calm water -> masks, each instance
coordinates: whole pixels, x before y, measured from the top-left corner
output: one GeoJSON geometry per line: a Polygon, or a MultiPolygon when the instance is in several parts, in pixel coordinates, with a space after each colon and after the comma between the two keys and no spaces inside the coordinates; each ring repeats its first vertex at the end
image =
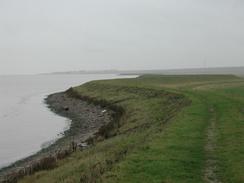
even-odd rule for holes
{"type": "Polygon", "coordinates": [[[48,94],[68,89],[69,87],[79,85],[88,81],[100,79],[122,78],[129,77],[127,76],[108,75],[45,75],[23,76],[0,76],[0,167],[5,166],[15,161],[39,151],[45,143],[58,138],[60,133],[69,126],[69,120],[54,114],[48,109],[44,103],[44,99],[48,94]]]}

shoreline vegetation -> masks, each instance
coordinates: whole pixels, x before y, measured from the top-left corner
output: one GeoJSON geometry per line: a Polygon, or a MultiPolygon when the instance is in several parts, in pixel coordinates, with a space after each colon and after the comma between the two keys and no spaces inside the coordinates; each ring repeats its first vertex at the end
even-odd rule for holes
{"type": "MultiPolygon", "coordinates": [[[[137,78],[129,79],[120,79],[93,81],[77,87],[71,88],[65,92],[49,96],[47,101],[52,110],[58,114],[72,119],[71,127],[64,136],[69,137],[67,141],[72,150],[68,155],[55,161],[55,166],[48,167],[20,179],[19,183],[52,183],[56,182],[63,183],[93,183],[97,182],[116,183],[133,182],[147,183],[151,182],[160,183],[196,183],[221,182],[226,183],[230,182],[237,183],[244,182],[243,172],[244,162],[243,126],[244,116],[244,79],[231,75],[143,75],[137,78]],[[85,101],[86,105],[90,106],[92,115],[87,115],[87,110],[80,110],[79,105],[85,101]],[[83,122],[76,124],[75,120],[80,121],[82,113],[86,114],[83,122]],[[81,140],[85,135],[86,141],[81,140]],[[97,121],[100,117],[101,122],[97,121]]],[[[48,164],[53,161],[47,160],[48,164]]]]}

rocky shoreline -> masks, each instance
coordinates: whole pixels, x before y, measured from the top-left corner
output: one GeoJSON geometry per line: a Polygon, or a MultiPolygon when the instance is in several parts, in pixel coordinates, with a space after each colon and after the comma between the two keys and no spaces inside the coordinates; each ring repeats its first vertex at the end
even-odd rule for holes
{"type": "Polygon", "coordinates": [[[0,183],[5,182],[16,182],[24,176],[32,174],[37,171],[47,169],[54,168],[56,164],[57,160],[62,159],[69,155],[77,149],[81,150],[88,147],[94,143],[94,141],[106,138],[108,135],[104,129],[109,129],[113,128],[113,124],[117,115],[115,111],[112,107],[107,105],[100,101],[96,101],[92,99],[86,97],[82,97],[76,94],[72,88],[66,91],[49,95],[45,100],[46,103],[52,112],[65,117],[71,120],[70,128],[65,131],[64,132],[63,136],[54,143],[48,147],[33,155],[24,159],[18,161],[7,167],[0,170],[0,183]]]}

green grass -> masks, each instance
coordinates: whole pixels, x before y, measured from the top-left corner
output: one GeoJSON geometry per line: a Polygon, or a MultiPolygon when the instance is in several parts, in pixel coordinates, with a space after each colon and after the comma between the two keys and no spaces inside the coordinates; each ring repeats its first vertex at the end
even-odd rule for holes
{"type": "Polygon", "coordinates": [[[207,156],[205,148],[207,128],[210,124],[211,115],[209,111],[214,105],[216,116],[216,150],[217,170],[216,174],[219,180],[223,182],[238,183],[244,182],[244,132],[244,80],[238,77],[226,75],[172,76],[145,75],[134,79],[122,79],[98,81],[93,81],[73,89],[81,95],[89,97],[99,101],[104,100],[114,105],[122,107],[125,111],[119,122],[119,126],[116,130],[116,136],[97,143],[92,147],[81,152],[76,152],[69,157],[59,162],[57,168],[47,171],[42,171],[23,179],[21,183],[48,182],[71,183],[80,181],[113,183],[117,182],[125,183],[129,182],[134,183],[199,183],[204,182],[204,173],[207,156]]]}

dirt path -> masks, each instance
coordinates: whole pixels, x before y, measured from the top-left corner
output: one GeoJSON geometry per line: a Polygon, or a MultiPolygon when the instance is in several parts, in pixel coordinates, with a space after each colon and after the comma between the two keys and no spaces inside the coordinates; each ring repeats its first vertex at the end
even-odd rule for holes
{"type": "Polygon", "coordinates": [[[206,183],[221,183],[216,174],[217,169],[216,150],[216,127],[217,115],[214,107],[211,107],[209,110],[211,116],[210,118],[209,125],[207,129],[206,139],[207,137],[207,139],[205,147],[206,157],[205,167],[204,174],[204,179],[206,183]]]}

